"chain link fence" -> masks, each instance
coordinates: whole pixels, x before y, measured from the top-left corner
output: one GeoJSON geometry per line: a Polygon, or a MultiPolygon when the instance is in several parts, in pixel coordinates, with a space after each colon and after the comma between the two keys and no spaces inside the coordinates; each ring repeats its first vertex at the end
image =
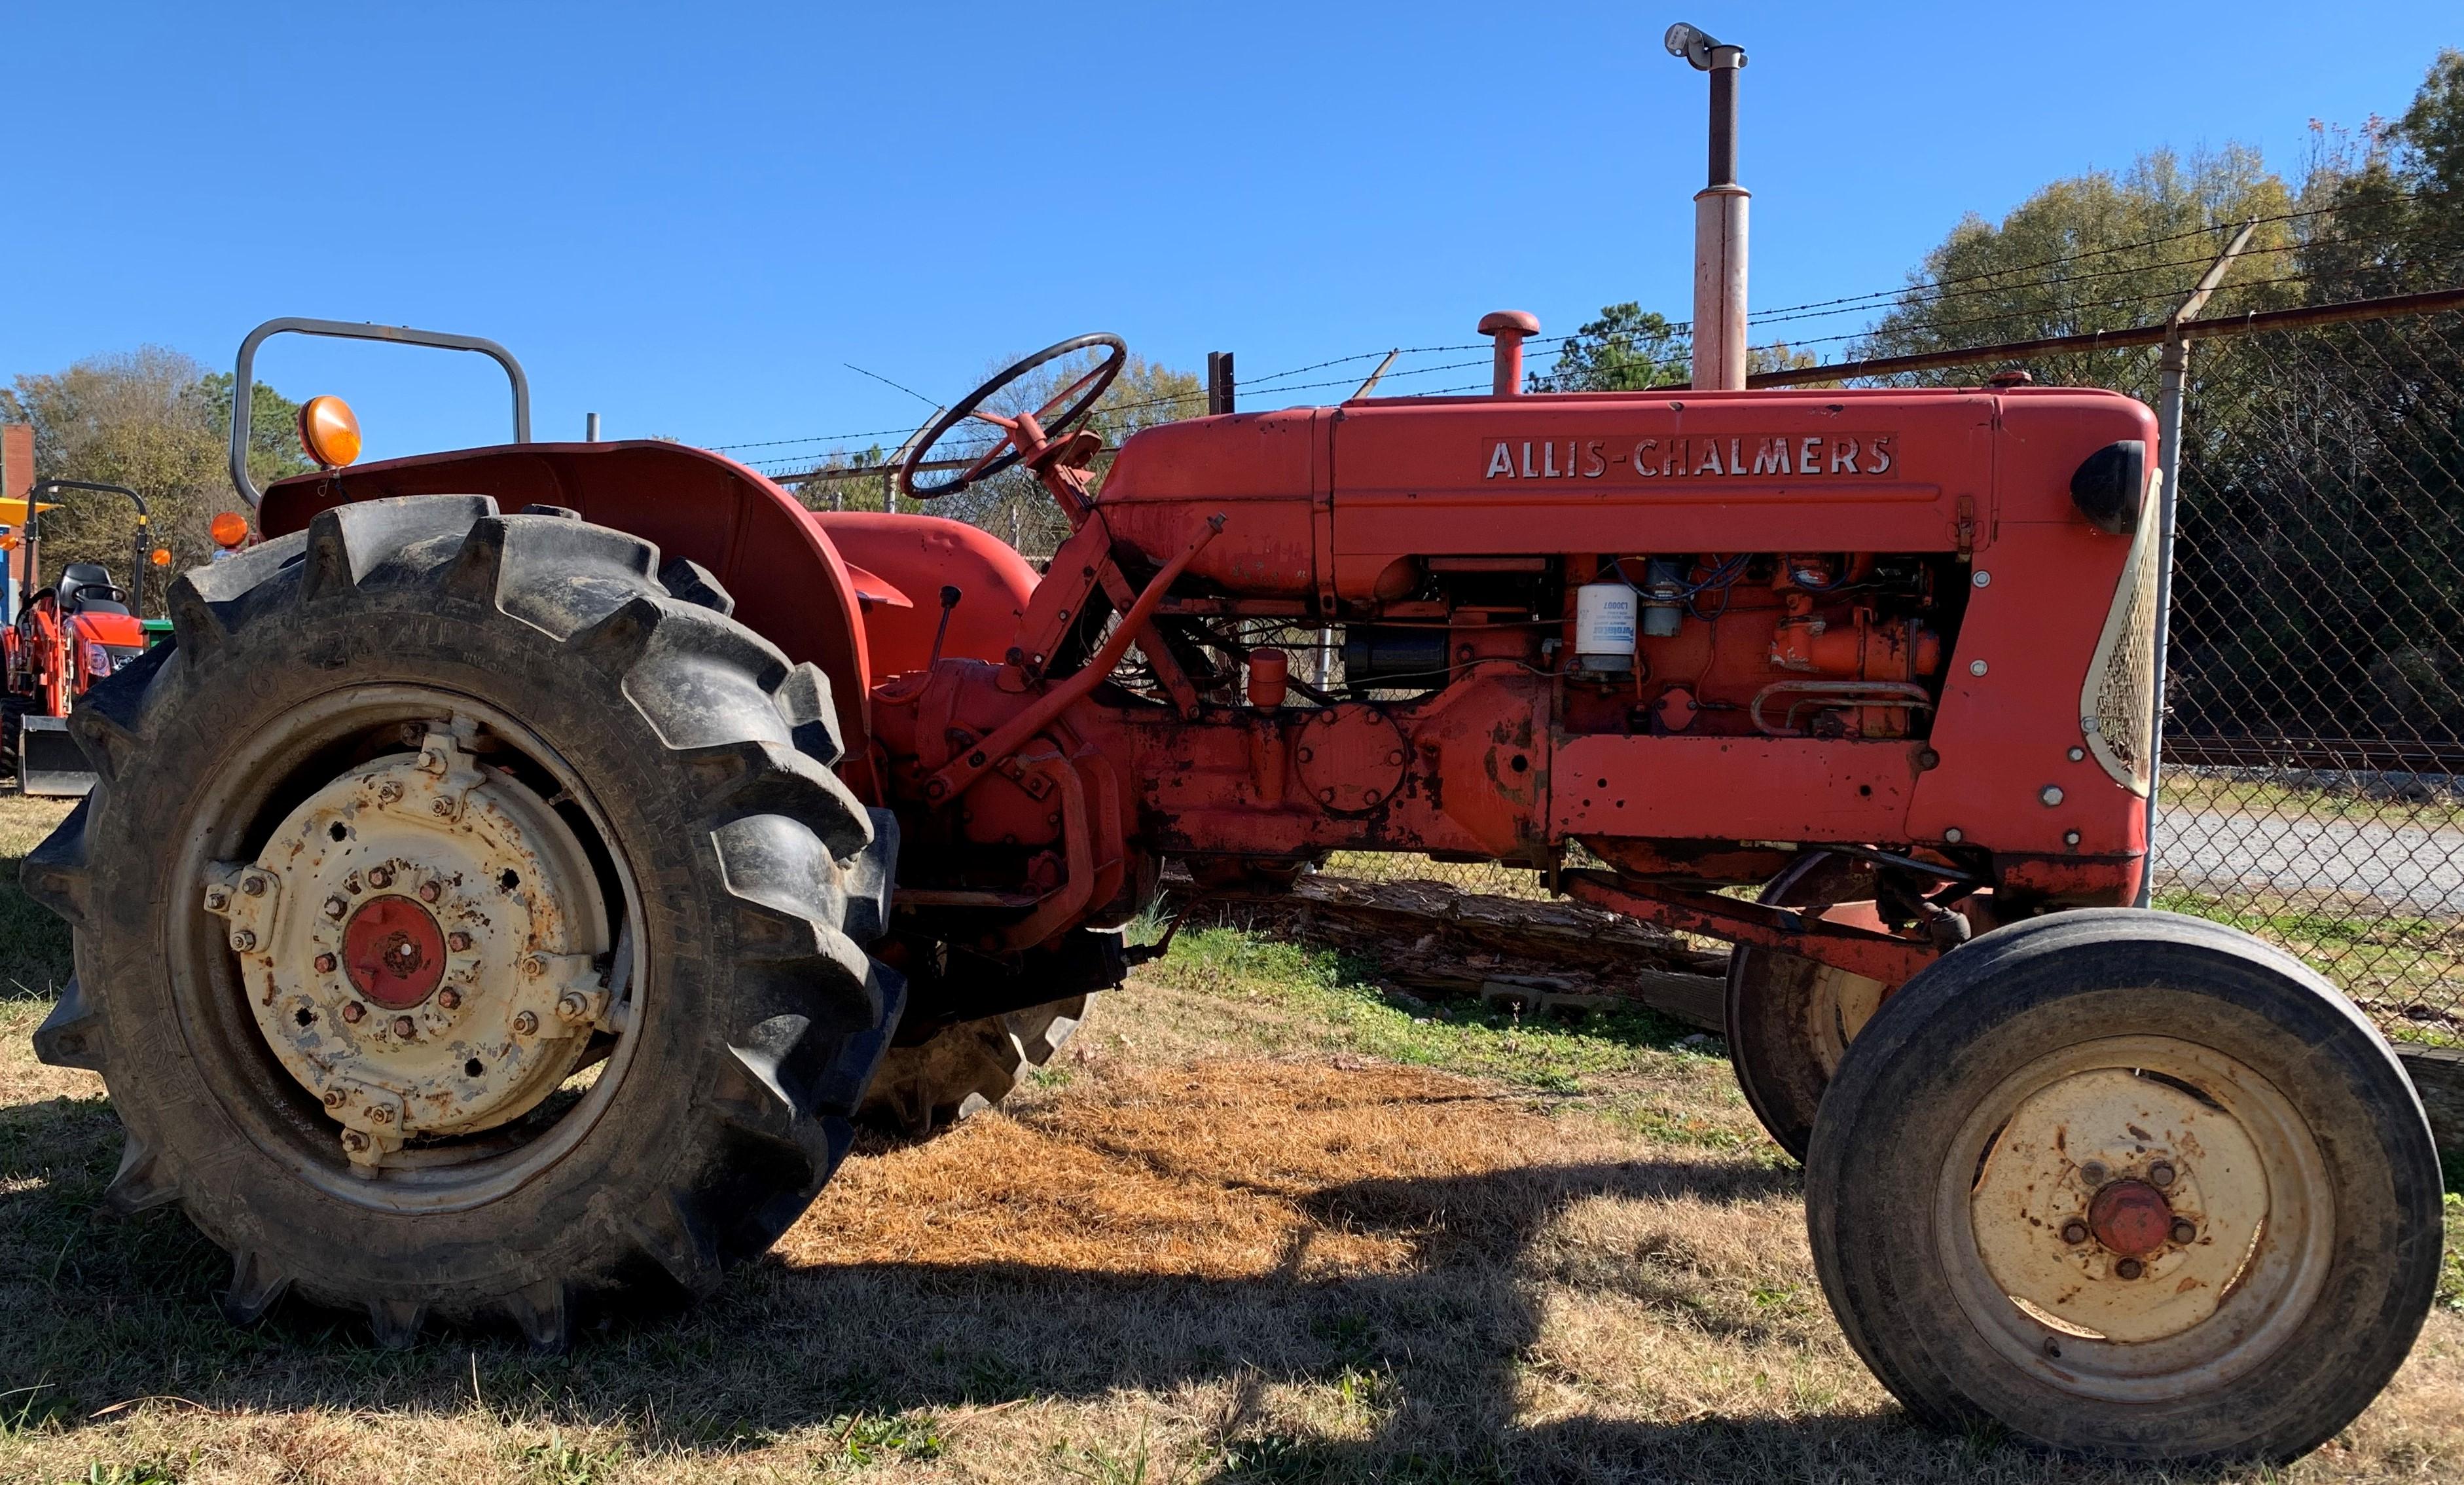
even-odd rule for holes
{"type": "Polygon", "coordinates": [[[2464,1042],[2464,313],[2394,318],[2195,344],[2186,402],[2164,769],[2156,847],[2157,905],[2230,922],[2287,946],[2345,989],[2394,1035],[2435,1042],[2464,1042]]]}

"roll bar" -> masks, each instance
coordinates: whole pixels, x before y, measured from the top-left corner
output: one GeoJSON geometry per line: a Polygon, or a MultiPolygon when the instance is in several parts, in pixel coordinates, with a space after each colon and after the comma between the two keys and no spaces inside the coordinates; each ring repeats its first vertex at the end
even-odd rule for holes
{"type": "Polygon", "coordinates": [[[297,333],[324,337],[386,342],[482,353],[496,361],[508,375],[512,389],[515,443],[530,443],[530,399],[527,378],[518,361],[504,346],[488,339],[397,326],[291,317],[268,321],[252,330],[240,344],[235,367],[231,430],[230,469],[235,490],[253,510],[261,503],[263,492],[254,484],[247,469],[254,354],[262,342],[278,333],[297,333]]]}
{"type": "Polygon", "coordinates": [[[142,612],[143,585],[148,546],[150,513],[148,503],[139,492],[126,486],[112,483],[69,479],[46,479],[37,481],[27,493],[27,516],[21,535],[24,553],[21,589],[31,594],[37,579],[36,564],[40,531],[39,507],[42,496],[75,490],[120,495],[133,503],[137,514],[128,584],[124,590],[132,595],[132,609],[142,612]]]}

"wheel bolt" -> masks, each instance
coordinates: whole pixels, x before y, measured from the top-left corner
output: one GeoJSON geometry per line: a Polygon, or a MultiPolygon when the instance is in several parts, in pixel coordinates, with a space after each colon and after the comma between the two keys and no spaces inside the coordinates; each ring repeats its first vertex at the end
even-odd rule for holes
{"type": "Polygon", "coordinates": [[[366,1013],[364,1006],[358,1002],[354,1001],[345,1004],[341,1012],[341,1018],[348,1024],[356,1025],[363,1019],[366,1013]]]}
{"type": "Polygon", "coordinates": [[[2169,1186],[2176,1178],[2175,1168],[2169,1162],[2160,1161],[2155,1163],[2149,1167],[2148,1178],[2150,1184],[2160,1187],[2169,1186]]]}
{"type": "Polygon", "coordinates": [[[514,1029],[518,1034],[527,1035],[533,1034],[539,1030],[539,1020],[535,1013],[527,1009],[516,1015],[513,1024],[514,1029]]]}
{"type": "Polygon", "coordinates": [[[432,880],[422,884],[418,890],[418,895],[424,902],[432,904],[439,900],[441,890],[440,885],[432,880]]]}
{"type": "Polygon", "coordinates": [[[2079,1166],[2081,1180],[2091,1186],[2102,1186],[2109,1175],[2108,1167],[2101,1161],[2091,1160],[2079,1166]]]}
{"type": "Polygon", "coordinates": [[[447,942],[450,949],[455,952],[467,951],[472,945],[473,941],[469,933],[457,931],[448,935],[447,942]]]}
{"type": "Polygon", "coordinates": [[[249,929],[239,929],[231,934],[230,944],[234,951],[245,953],[253,950],[256,944],[255,935],[249,929]]]}
{"type": "Polygon", "coordinates": [[[346,1151],[356,1154],[364,1152],[369,1148],[370,1142],[368,1136],[358,1130],[346,1130],[341,1137],[341,1142],[346,1151]]]}
{"type": "Polygon", "coordinates": [[[2074,1246],[2085,1243],[2089,1236],[2089,1230],[2084,1221],[2075,1218],[2064,1223],[2060,1230],[2061,1241],[2074,1246]]]}
{"type": "Polygon", "coordinates": [[[377,795],[381,804],[389,804],[399,801],[403,794],[402,787],[396,783],[388,782],[381,786],[377,795]]]}
{"type": "Polygon", "coordinates": [[[345,1102],[345,1096],[341,1089],[333,1089],[327,1091],[323,1096],[323,1104],[329,1108],[339,1108],[345,1102]]]}
{"type": "Polygon", "coordinates": [[[389,886],[393,879],[393,874],[390,868],[384,866],[377,866],[368,871],[367,879],[371,887],[382,888],[389,886]]]}
{"type": "Polygon", "coordinates": [[[267,884],[265,878],[254,874],[249,874],[242,878],[241,886],[244,893],[252,897],[261,897],[266,890],[267,884]]]}
{"type": "Polygon", "coordinates": [[[2113,1272],[2116,1276],[2124,1280],[2134,1280],[2140,1277],[2144,1271],[2144,1266],[2138,1258],[2124,1257],[2118,1260],[2113,1267],[2113,1272]]]}
{"type": "Polygon", "coordinates": [[[453,812],[453,804],[450,799],[440,798],[431,803],[431,813],[441,817],[451,816],[453,812]]]}
{"type": "Polygon", "coordinates": [[[342,898],[336,896],[327,898],[323,905],[323,911],[329,919],[340,920],[348,912],[348,904],[342,898]]]}
{"type": "Polygon", "coordinates": [[[570,1024],[579,1024],[587,1018],[589,1010],[589,1001],[578,991],[569,991],[560,997],[556,1008],[559,1018],[570,1024]]]}
{"type": "Polygon", "coordinates": [[[440,1008],[449,1011],[458,1009],[461,1004],[460,993],[451,987],[445,987],[438,992],[436,999],[440,1008]]]}
{"type": "Polygon", "coordinates": [[[2187,1219],[2177,1219],[2171,1224],[2170,1234],[2173,1243],[2187,1246],[2197,1237],[2197,1230],[2194,1224],[2187,1219]]]}
{"type": "Polygon", "coordinates": [[[537,978],[544,974],[547,966],[543,959],[537,956],[531,956],[524,959],[522,965],[522,972],[526,977],[537,978]]]}
{"type": "Polygon", "coordinates": [[[404,1038],[410,1038],[415,1034],[417,1028],[414,1020],[407,1016],[396,1017],[391,1027],[395,1034],[404,1038]]]}
{"type": "Polygon", "coordinates": [[[337,957],[330,953],[319,953],[314,961],[315,967],[319,973],[332,973],[338,966],[337,957]]]}
{"type": "Polygon", "coordinates": [[[210,911],[221,911],[229,907],[230,898],[228,890],[220,885],[209,889],[206,894],[206,906],[210,911]]]}
{"type": "Polygon", "coordinates": [[[392,1117],[390,1110],[384,1106],[380,1105],[371,1108],[368,1112],[368,1117],[372,1122],[383,1124],[391,1122],[392,1117]]]}

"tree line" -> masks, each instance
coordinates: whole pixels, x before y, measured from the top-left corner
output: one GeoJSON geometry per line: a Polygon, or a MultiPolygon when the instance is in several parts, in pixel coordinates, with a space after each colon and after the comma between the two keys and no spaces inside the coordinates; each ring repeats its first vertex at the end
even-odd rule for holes
{"type": "MultiPolygon", "coordinates": [[[[216,513],[243,508],[228,475],[233,376],[207,372],[191,356],[152,345],[83,360],[57,373],[21,374],[0,391],[0,420],[33,425],[35,469],[40,476],[127,485],[147,499],[151,517],[150,544],[169,549],[174,571],[207,561],[214,549],[209,528],[216,513]]],[[[135,508],[110,496],[70,492],[40,519],[43,571],[55,574],[67,562],[97,562],[125,584],[134,533],[135,508]]],[[[310,468],[297,442],[297,403],[258,383],[252,395],[250,470],[259,483],[310,468]]]]}

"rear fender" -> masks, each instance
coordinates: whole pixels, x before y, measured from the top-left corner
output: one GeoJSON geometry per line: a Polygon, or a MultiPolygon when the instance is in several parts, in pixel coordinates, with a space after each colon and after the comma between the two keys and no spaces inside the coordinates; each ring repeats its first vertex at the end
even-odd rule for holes
{"type": "Polygon", "coordinates": [[[710,571],[735,599],[734,616],[779,647],[793,661],[812,661],[829,677],[848,757],[842,768],[861,795],[881,797],[870,768],[869,662],[853,580],[832,543],[787,492],[741,464],[707,451],[663,441],[534,443],[427,454],[288,478],[270,486],[258,514],[268,537],[302,529],[322,509],[360,500],[425,494],[486,494],[509,514],[532,503],[570,508],[591,522],[622,530],[656,543],[665,559],[688,558],[710,571]]]}
{"type": "Polygon", "coordinates": [[[864,616],[871,672],[882,679],[925,669],[937,635],[945,655],[1001,663],[1015,641],[1038,576],[1014,548],[978,527],[934,516],[847,512],[815,514],[814,519],[847,561],[875,575],[908,605],[877,599],[864,603],[864,616]],[[940,590],[945,585],[960,590],[945,634],[941,634],[940,590]]]}

